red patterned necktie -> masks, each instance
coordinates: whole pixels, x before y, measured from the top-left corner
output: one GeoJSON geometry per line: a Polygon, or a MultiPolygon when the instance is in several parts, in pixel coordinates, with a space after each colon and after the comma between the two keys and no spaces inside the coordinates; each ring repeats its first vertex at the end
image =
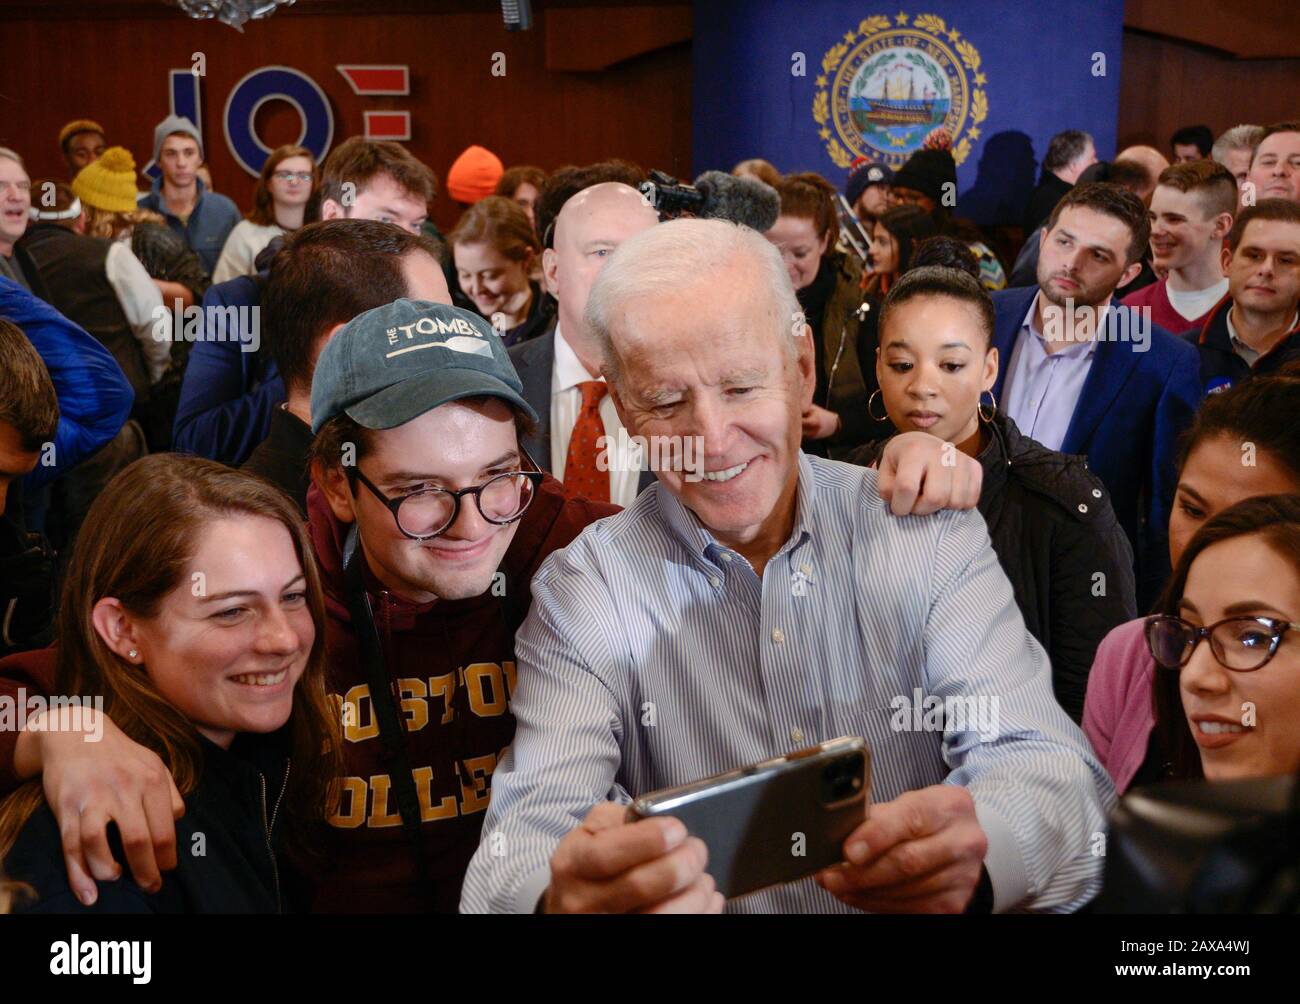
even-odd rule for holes
{"type": "MultiPolygon", "coordinates": [[[[601,452],[597,442],[605,433],[599,407],[609,388],[604,381],[585,381],[577,384],[582,396],[581,407],[573,428],[565,463],[564,483],[569,492],[597,501],[610,502],[610,478],[608,470],[599,470],[596,459],[601,452]]],[[[610,452],[606,449],[605,455],[608,462],[610,452]]]]}

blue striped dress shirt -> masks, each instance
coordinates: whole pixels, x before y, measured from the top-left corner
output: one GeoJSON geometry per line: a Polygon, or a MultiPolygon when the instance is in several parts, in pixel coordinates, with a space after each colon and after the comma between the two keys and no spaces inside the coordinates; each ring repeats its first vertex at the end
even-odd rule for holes
{"type": "MultiPolygon", "coordinates": [[[[549,859],[560,839],[601,800],[622,801],[843,735],[865,736],[872,753],[872,801],[888,801],[909,790],[941,783],[967,786],[990,845],[985,859],[998,909],[1073,910],[1087,902],[1099,888],[1102,860],[1097,854],[1115,791],[1083,735],[1054,701],[1047,655],[1027,631],[977,511],[946,511],[927,517],[894,517],[877,494],[875,471],[800,454],[796,520],[791,536],[758,576],[743,556],[719,544],[691,512],[659,484],[642,493],[632,507],[587,527],[570,546],[548,557],[534,580],[532,609],[517,638],[518,684],[511,703],[518,731],[496,771],[482,839],[464,882],[461,909],[466,912],[532,912],[549,882],[549,859]],[[940,726],[904,709],[931,698],[983,700],[997,718],[955,715],[940,726]]],[[[730,901],[729,912],[856,912],[807,879],[730,901]]]]}

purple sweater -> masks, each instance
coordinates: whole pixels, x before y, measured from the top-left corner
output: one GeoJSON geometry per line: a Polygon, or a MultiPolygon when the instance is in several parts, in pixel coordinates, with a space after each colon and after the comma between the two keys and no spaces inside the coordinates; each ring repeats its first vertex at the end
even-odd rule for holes
{"type": "Polygon", "coordinates": [[[1154,661],[1146,645],[1143,629],[1144,618],[1138,618],[1115,627],[1099,644],[1089,677],[1082,726],[1098,757],[1110,775],[1119,794],[1124,792],[1143,763],[1154,724],[1153,689],[1154,661]]]}

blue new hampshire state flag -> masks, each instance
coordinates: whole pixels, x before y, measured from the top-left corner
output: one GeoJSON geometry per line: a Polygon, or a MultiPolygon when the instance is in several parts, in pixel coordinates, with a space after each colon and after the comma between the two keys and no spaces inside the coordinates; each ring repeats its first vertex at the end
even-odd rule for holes
{"type": "Polygon", "coordinates": [[[851,161],[860,155],[899,168],[936,127],[952,135],[959,185],[958,213],[984,224],[1019,223],[1051,135],[1071,127],[1092,133],[1100,159],[1112,159],[1115,149],[1124,0],[1091,0],[1084,4],[1054,0],[951,0],[891,6],[872,0],[696,0],[694,42],[694,168],[728,170],[741,159],[763,156],[784,172],[814,170],[842,187],[851,161]]]}

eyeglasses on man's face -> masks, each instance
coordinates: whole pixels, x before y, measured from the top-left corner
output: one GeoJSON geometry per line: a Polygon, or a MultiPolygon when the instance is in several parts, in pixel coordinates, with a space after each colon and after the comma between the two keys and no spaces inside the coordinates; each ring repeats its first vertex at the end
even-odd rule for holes
{"type": "Polygon", "coordinates": [[[356,467],[352,472],[392,513],[399,531],[412,540],[429,540],[442,534],[458,520],[463,497],[470,496],[484,520],[495,525],[506,525],[521,518],[535,497],[545,475],[536,471],[513,471],[494,476],[482,485],[454,491],[441,488],[423,488],[395,497],[389,497],[356,467]]]}
{"type": "Polygon", "coordinates": [[[283,182],[294,180],[305,183],[311,181],[313,177],[312,172],[300,172],[282,171],[278,170],[273,173],[272,177],[277,180],[283,182]]]}
{"type": "Polygon", "coordinates": [[[1148,647],[1157,664],[1170,669],[1181,669],[1189,662],[1195,649],[1203,639],[1208,639],[1212,655],[1224,668],[1239,672],[1251,671],[1261,668],[1276,654],[1284,634],[1295,626],[1286,621],[1265,617],[1232,617],[1200,628],[1174,616],[1159,615],[1148,618],[1145,623],[1145,635],[1148,647]]]}

